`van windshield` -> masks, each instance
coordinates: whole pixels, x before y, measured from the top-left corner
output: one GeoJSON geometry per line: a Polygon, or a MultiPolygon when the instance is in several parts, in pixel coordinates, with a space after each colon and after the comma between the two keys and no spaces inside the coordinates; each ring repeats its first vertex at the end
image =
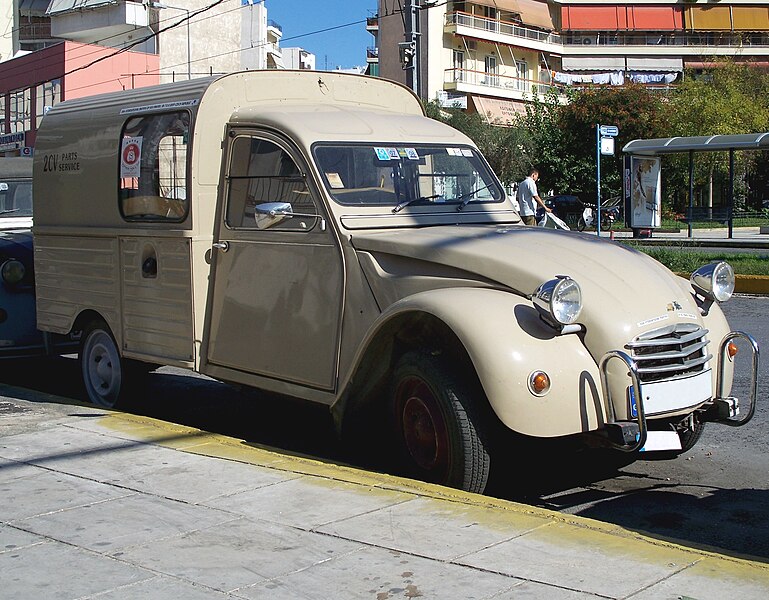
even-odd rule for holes
{"type": "Polygon", "coordinates": [[[407,205],[454,205],[459,209],[471,203],[498,203],[504,201],[504,191],[476,149],[467,146],[409,145],[318,144],[312,150],[327,189],[334,199],[342,205],[391,206],[396,213],[407,205]]]}

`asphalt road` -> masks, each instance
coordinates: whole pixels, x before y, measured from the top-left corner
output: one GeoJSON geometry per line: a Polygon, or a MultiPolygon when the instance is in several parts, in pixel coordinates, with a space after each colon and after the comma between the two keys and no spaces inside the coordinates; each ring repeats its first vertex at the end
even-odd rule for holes
{"type": "MultiPolygon", "coordinates": [[[[742,428],[708,425],[697,447],[673,461],[643,460],[621,466],[590,453],[566,453],[545,447],[511,454],[510,461],[496,472],[494,495],[612,523],[663,539],[769,562],[769,408],[765,405],[769,370],[766,359],[761,366],[758,407],[753,422],[742,428]]],[[[148,389],[130,399],[124,410],[232,436],[254,443],[312,456],[366,466],[365,458],[348,455],[336,438],[327,409],[231,387],[182,370],[165,367],[149,376],[148,389]]],[[[47,360],[7,362],[0,364],[0,381],[26,388],[16,396],[27,400],[44,399],[39,391],[84,400],[76,360],[70,357],[47,360]]],[[[750,332],[766,350],[769,346],[769,298],[740,296],[723,306],[733,328],[750,332]]],[[[735,384],[735,394],[742,397],[748,381],[743,376],[735,384]]]]}

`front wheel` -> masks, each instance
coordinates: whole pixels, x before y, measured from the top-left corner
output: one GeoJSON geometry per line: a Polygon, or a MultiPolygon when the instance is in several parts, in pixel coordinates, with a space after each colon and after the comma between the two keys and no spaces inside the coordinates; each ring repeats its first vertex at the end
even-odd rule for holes
{"type": "Polygon", "coordinates": [[[396,435],[407,474],[423,480],[478,493],[485,491],[489,475],[490,459],[478,403],[485,402],[479,385],[470,385],[437,356],[421,352],[408,352],[400,359],[394,372],[392,402],[396,435]]]}
{"type": "Polygon", "coordinates": [[[577,224],[577,228],[580,232],[584,231],[586,227],[586,223],[584,217],[580,216],[577,224]]]}
{"type": "Polygon", "coordinates": [[[80,367],[86,393],[90,401],[96,405],[108,408],[114,407],[119,401],[123,385],[123,366],[121,358],[113,337],[107,325],[101,321],[94,321],[87,326],[83,332],[79,356],[80,367]]]}

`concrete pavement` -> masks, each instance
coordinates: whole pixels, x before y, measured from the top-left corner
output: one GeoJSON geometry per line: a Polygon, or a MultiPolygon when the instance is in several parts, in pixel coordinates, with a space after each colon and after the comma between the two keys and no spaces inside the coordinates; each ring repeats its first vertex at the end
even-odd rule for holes
{"type": "Polygon", "coordinates": [[[455,599],[556,598],[713,599],[763,599],[769,596],[769,565],[730,557],[649,538],[613,525],[274,451],[235,439],[143,417],[96,409],[51,396],[45,401],[24,400],[24,391],[0,386],[0,599],[221,599],[225,598],[326,599],[450,598],[455,599]]]}

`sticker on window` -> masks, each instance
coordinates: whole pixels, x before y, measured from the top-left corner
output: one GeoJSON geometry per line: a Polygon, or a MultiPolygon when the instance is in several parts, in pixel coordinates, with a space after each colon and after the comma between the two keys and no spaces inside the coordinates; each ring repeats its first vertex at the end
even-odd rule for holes
{"type": "Polygon", "coordinates": [[[375,147],[374,150],[376,154],[378,159],[381,160],[385,161],[390,160],[390,157],[388,152],[386,148],[380,147],[375,147]]]}
{"type": "Polygon", "coordinates": [[[462,154],[461,149],[459,148],[447,148],[447,153],[452,156],[461,156],[462,154]]]}
{"type": "Polygon", "coordinates": [[[334,172],[326,172],[325,175],[330,187],[334,189],[340,189],[345,187],[343,182],[339,174],[334,172]]]}
{"type": "Polygon", "coordinates": [[[143,137],[127,137],[122,139],[121,159],[120,178],[136,178],[140,177],[141,150],[143,137]]]}
{"type": "Polygon", "coordinates": [[[419,160],[419,156],[415,148],[405,148],[405,150],[407,157],[411,160],[419,160]]]}
{"type": "Polygon", "coordinates": [[[399,153],[397,148],[387,148],[387,152],[390,158],[393,159],[399,159],[399,153]]]}
{"type": "Polygon", "coordinates": [[[472,157],[473,155],[473,153],[471,149],[462,148],[461,151],[462,156],[467,157],[472,157]]]}

